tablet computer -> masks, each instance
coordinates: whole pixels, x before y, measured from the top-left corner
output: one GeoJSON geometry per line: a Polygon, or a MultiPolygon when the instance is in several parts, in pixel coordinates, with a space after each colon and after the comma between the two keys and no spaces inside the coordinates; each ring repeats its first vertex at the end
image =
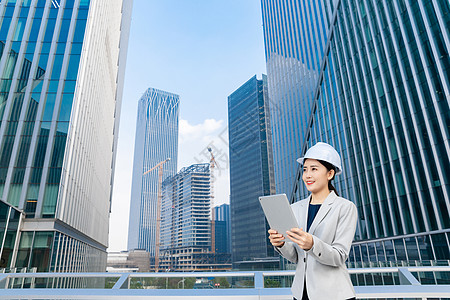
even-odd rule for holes
{"type": "Polygon", "coordinates": [[[298,227],[298,223],[295,217],[287,198],[285,194],[277,194],[279,195],[274,195],[258,197],[267,220],[270,226],[270,228],[275,230],[286,238],[287,238],[286,231],[291,230],[291,228],[298,227]]]}

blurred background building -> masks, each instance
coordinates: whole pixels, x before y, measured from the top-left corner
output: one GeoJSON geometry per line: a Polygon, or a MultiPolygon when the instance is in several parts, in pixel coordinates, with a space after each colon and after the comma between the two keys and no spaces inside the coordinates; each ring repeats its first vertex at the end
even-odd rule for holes
{"type": "Polygon", "coordinates": [[[106,269],[106,249],[108,245],[109,218],[122,94],[132,1],[112,0],[19,0],[0,2],[0,157],[0,186],[1,210],[0,219],[1,268],[34,268],[38,271],[65,272],[102,271],[106,269]]]}
{"type": "Polygon", "coordinates": [[[450,165],[449,129],[450,125],[450,79],[449,38],[450,6],[448,1],[372,1],[311,1],[302,0],[286,2],[262,0],[262,6],[272,125],[276,185],[277,193],[288,193],[294,202],[307,196],[296,161],[309,147],[319,141],[330,143],[340,152],[343,160],[343,174],[337,177],[335,186],[341,195],[357,204],[359,216],[355,242],[350,252],[349,265],[356,266],[400,264],[448,264],[450,257],[450,193],[448,169],[450,165]]]}
{"type": "Polygon", "coordinates": [[[273,166],[271,129],[269,114],[269,100],[267,90],[267,79],[264,74],[259,81],[255,75],[240,87],[228,97],[230,176],[230,203],[232,234],[232,250],[233,268],[240,269],[260,269],[266,261],[266,268],[278,268],[278,258],[274,255],[274,250],[268,239],[267,231],[269,228],[260,205],[258,197],[275,193],[275,189],[273,173],[273,166]],[[253,265],[254,260],[259,261],[253,265]]]}
{"type": "Polygon", "coordinates": [[[138,250],[125,251],[115,252],[108,252],[107,263],[107,272],[150,272],[150,253],[145,250],[138,250]]]}
{"type": "Polygon", "coordinates": [[[174,94],[156,89],[149,88],[143,95],[139,101],[137,119],[132,184],[130,210],[128,238],[128,250],[139,249],[144,249],[150,253],[151,257],[155,257],[157,206],[158,184],[158,168],[144,175],[148,171],[168,158],[171,160],[163,165],[163,170],[161,174],[163,180],[176,174],[177,170],[178,144],[179,102],[179,96],[174,94]]]}

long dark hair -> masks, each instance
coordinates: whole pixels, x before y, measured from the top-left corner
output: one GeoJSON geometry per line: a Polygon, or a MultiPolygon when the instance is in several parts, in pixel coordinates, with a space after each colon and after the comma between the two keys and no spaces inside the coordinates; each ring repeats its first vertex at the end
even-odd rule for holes
{"type": "Polygon", "coordinates": [[[328,187],[330,191],[334,191],[337,196],[339,196],[339,195],[336,189],[332,184],[331,182],[335,177],[337,170],[335,166],[328,162],[321,160],[317,160],[324,166],[325,166],[328,171],[333,170],[334,170],[334,174],[332,178],[328,181],[328,187]]]}

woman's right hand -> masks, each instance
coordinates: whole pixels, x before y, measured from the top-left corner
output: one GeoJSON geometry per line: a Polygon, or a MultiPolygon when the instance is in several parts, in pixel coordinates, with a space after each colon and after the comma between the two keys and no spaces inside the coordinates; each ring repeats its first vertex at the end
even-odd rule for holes
{"type": "Polygon", "coordinates": [[[284,244],[284,239],[283,235],[278,233],[276,230],[270,229],[268,231],[269,235],[269,239],[272,245],[276,247],[282,247],[284,244]]]}

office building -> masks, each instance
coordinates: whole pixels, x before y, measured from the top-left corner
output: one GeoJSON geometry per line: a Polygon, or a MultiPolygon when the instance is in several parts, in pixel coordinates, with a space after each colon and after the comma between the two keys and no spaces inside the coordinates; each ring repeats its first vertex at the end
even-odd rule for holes
{"type": "MultiPolygon", "coordinates": [[[[16,241],[17,238],[20,234],[19,228],[24,219],[24,213],[15,207],[10,204],[0,200],[0,242],[2,246],[0,249],[0,273],[3,273],[5,269],[10,268],[10,263],[13,259],[13,256],[17,256],[16,241]]],[[[44,260],[45,261],[38,262],[34,261],[32,264],[37,267],[39,263],[44,264],[49,262],[44,260]]]]}
{"type": "Polygon", "coordinates": [[[159,167],[148,173],[147,172],[162,162],[169,158],[171,159],[162,166],[162,180],[175,175],[177,171],[178,141],[179,106],[179,95],[152,88],[149,88],[139,100],[135,144],[129,225],[128,242],[128,250],[145,249],[154,257],[155,253],[158,186],[159,167]]]}
{"type": "Polygon", "coordinates": [[[150,272],[150,253],[145,250],[138,250],[125,251],[117,252],[108,252],[107,263],[107,272],[150,272]]]}
{"type": "Polygon", "coordinates": [[[182,169],[175,175],[165,180],[163,184],[163,197],[161,211],[160,254],[160,269],[176,271],[203,271],[231,269],[230,254],[211,252],[211,213],[210,206],[211,202],[210,187],[210,163],[190,165],[182,169]]]}
{"type": "Polygon", "coordinates": [[[269,229],[259,202],[259,196],[269,195],[275,193],[273,174],[272,141],[271,136],[267,87],[267,79],[264,74],[260,81],[255,75],[235,91],[228,98],[229,138],[230,172],[230,203],[232,234],[232,256],[234,268],[239,268],[243,261],[251,261],[257,258],[268,258],[271,262],[274,255],[273,248],[268,239],[267,230],[269,229]]]}
{"type": "MultiPolygon", "coordinates": [[[[106,249],[108,245],[109,218],[125,65],[132,1],[112,0],[23,0],[23,1],[0,1],[0,120],[0,198],[26,215],[19,228],[21,233],[13,244],[2,244],[2,255],[6,255],[2,267],[35,269],[39,271],[64,272],[104,271],[106,267],[106,249]]],[[[12,242],[6,234],[6,241],[12,242]]]]}
{"type": "Polygon", "coordinates": [[[293,187],[293,179],[297,170],[296,158],[300,157],[302,146],[305,142],[305,135],[310,119],[314,93],[323,58],[327,35],[326,28],[322,21],[317,19],[325,2],[329,3],[331,1],[309,1],[299,0],[278,2],[274,0],[262,0],[263,26],[265,43],[270,115],[270,120],[272,127],[274,174],[274,179],[277,193],[291,194],[293,187]],[[305,35],[309,40],[303,39],[305,35]]]}
{"type": "Polygon", "coordinates": [[[230,208],[230,204],[222,204],[222,205],[214,207],[215,213],[214,215],[215,219],[215,232],[216,238],[215,236],[216,252],[219,253],[231,253],[231,227],[230,208]]]}
{"type": "MultiPolygon", "coordinates": [[[[359,217],[355,241],[350,253],[349,264],[353,266],[367,266],[379,264],[423,264],[448,263],[450,230],[450,188],[447,170],[450,165],[449,133],[450,119],[449,103],[450,95],[449,25],[449,3],[445,1],[352,1],[295,1],[279,5],[278,1],[262,0],[263,19],[270,95],[273,103],[284,103],[284,89],[297,80],[311,83],[301,94],[292,94],[291,102],[306,109],[298,121],[302,128],[300,132],[291,131],[289,111],[280,120],[273,120],[275,164],[280,161],[279,156],[295,164],[295,157],[286,156],[280,148],[292,148],[291,140],[300,139],[300,143],[294,145],[302,154],[319,140],[333,145],[342,156],[344,173],[336,178],[335,186],[341,195],[355,202],[358,208],[359,217]],[[305,68],[298,75],[290,69],[292,60],[305,68]],[[288,135],[292,135],[291,139],[281,140],[288,135]]],[[[292,202],[307,196],[299,168],[296,176],[286,175],[286,181],[292,179],[292,202]]]]}

